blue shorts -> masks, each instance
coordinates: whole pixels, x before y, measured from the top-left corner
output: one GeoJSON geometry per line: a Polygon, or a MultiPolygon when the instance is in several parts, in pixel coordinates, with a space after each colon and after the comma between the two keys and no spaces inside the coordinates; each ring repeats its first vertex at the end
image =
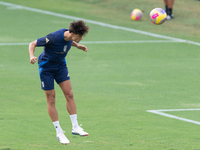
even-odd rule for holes
{"type": "Polygon", "coordinates": [[[44,90],[53,90],[54,88],[54,78],[57,83],[58,84],[62,82],[70,79],[68,72],[68,70],[65,64],[63,65],[62,65],[58,67],[54,68],[46,67],[45,68],[39,67],[39,72],[41,83],[41,88],[44,90]]]}

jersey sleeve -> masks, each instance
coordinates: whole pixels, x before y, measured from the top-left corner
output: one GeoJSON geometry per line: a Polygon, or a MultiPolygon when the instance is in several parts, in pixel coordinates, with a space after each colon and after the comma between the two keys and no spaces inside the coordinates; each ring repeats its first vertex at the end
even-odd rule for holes
{"type": "Polygon", "coordinates": [[[55,40],[55,39],[53,34],[48,34],[47,36],[43,37],[37,39],[37,46],[50,46],[54,44],[55,40]]]}

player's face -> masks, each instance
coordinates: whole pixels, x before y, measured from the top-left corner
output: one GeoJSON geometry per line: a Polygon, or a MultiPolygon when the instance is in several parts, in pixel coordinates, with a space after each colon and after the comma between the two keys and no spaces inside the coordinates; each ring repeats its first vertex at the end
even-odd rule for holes
{"type": "Polygon", "coordinates": [[[74,41],[78,43],[82,40],[82,36],[78,34],[73,34],[72,39],[74,41]]]}

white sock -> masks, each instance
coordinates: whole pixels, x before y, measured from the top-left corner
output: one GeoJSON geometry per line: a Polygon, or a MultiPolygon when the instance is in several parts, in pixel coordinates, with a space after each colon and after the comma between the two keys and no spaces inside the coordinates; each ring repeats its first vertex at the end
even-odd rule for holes
{"type": "Polygon", "coordinates": [[[70,115],[71,120],[72,124],[73,129],[74,128],[78,127],[77,114],[72,114],[74,115],[70,115]]]}
{"type": "Polygon", "coordinates": [[[58,134],[64,131],[62,129],[60,126],[59,121],[55,121],[54,123],[53,121],[53,124],[56,130],[57,135],[58,134]]]}

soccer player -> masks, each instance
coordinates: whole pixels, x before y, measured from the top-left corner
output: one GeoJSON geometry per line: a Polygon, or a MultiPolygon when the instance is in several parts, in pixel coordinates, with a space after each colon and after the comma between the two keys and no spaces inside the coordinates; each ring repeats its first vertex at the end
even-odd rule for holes
{"type": "Polygon", "coordinates": [[[62,90],[64,95],[66,99],[66,107],[71,119],[72,125],[72,134],[83,136],[88,136],[88,133],[83,130],[78,124],[77,117],[76,106],[73,94],[72,88],[65,58],[72,45],[73,46],[85,52],[88,50],[86,46],[78,44],[82,39],[82,37],[88,33],[89,27],[85,25],[85,23],[81,20],[77,20],[79,21],[74,21],[70,24],[69,29],[61,29],[52,33],[51,33],[44,37],[39,38],[29,44],[30,63],[33,64],[37,61],[37,57],[35,57],[34,53],[36,46],[43,46],[44,50],[38,58],[39,72],[41,83],[41,87],[44,91],[46,96],[47,102],[48,113],[51,119],[56,130],[56,136],[60,143],[65,144],[69,144],[70,142],[66,137],[63,130],[60,126],[58,116],[57,110],[55,106],[55,100],[54,79],[62,90]]]}
{"type": "Polygon", "coordinates": [[[174,18],[174,16],[172,12],[174,1],[175,0],[164,0],[166,13],[167,13],[167,20],[169,20],[173,18],[174,18]]]}

